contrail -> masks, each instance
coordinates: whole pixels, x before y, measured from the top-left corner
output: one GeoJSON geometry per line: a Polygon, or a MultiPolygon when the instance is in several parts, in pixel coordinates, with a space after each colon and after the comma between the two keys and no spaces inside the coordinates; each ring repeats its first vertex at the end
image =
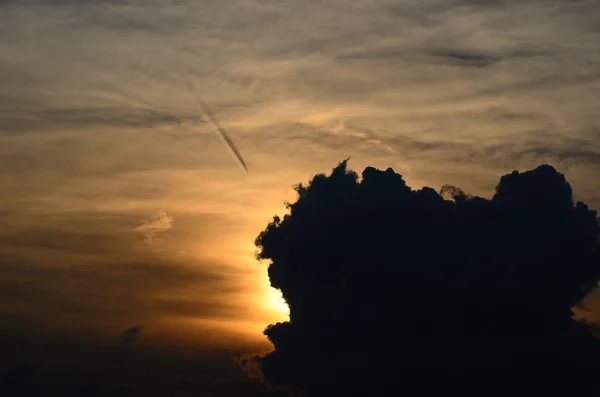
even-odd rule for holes
{"type": "Polygon", "coordinates": [[[243,158],[237,149],[232,141],[228,136],[225,131],[220,125],[211,110],[207,104],[195,97],[193,97],[194,100],[199,107],[202,116],[208,124],[212,125],[213,130],[219,137],[224,144],[229,150],[230,153],[236,162],[244,169],[247,174],[248,168],[243,158]]]}
{"type": "MultiPolygon", "coordinates": [[[[195,90],[195,84],[187,86],[189,95],[192,100],[197,105],[204,120],[209,124],[220,139],[227,148],[234,159],[243,169],[247,174],[249,171],[246,163],[232,141],[221,126],[208,105],[201,100],[194,94],[195,90]]],[[[137,105],[150,110],[155,110],[154,106],[149,104],[145,101],[138,98],[133,98],[133,102],[137,102],[137,105]]],[[[119,91],[111,84],[116,92],[126,99],[131,105],[132,101],[132,98],[119,91]]],[[[176,117],[177,121],[179,122],[180,118],[176,117]]],[[[105,82],[110,84],[111,83],[105,80],[105,82]]]]}

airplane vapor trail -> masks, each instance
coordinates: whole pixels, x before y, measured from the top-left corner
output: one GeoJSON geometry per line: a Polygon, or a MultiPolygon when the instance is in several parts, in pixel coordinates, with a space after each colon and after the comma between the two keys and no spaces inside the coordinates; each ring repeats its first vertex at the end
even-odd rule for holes
{"type": "Polygon", "coordinates": [[[210,124],[213,130],[221,140],[228,149],[230,153],[236,162],[243,168],[246,173],[248,173],[248,168],[243,158],[240,153],[237,149],[232,141],[221,126],[216,118],[207,104],[195,97],[193,98],[200,110],[202,116],[208,124],[210,124]]]}
{"type": "MultiPolygon", "coordinates": [[[[228,150],[233,158],[240,167],[247,173],[249,172],[247,165],[240,153],[233,142],[222,127],[208,105],[195,95],[194,94],[196,91],[195,86],[197,85],[193,84],[187,86],[189,98],[197,105],[202,117],[217,135],[228,150]]],[[[145,109],[155,110],[155,106],[139,98],[133,98],[125,94],[112,84],[105,80],[105,82],[112,86],[112,91],[118,94],[130,104],[133,104],[145,109]]],[[[177,116],[176,120],[180,120],[177,116]]]]}

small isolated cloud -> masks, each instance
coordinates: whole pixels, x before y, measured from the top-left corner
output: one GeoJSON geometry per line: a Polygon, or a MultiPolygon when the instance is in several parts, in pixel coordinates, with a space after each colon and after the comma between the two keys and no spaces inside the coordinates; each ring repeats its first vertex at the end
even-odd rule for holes
{"type": "Polygon", "coordinates": [[[146,243],[150,243],[153,240],[157,233],[169,230],[172,226],[173,218],[167,215],[166,212],[158,212],[154,217],[154,218],[136,227],[134,230],[140,233],[144,236],[146,243]]]}
{"type": "Polygon", "coordinates": [[[139,336],[143,328],[143,326],[141,325],[137,325],[126,330],[121,334],[120,339],[120,345],[123,346],[128,346],[132,345],[139,336]]]}

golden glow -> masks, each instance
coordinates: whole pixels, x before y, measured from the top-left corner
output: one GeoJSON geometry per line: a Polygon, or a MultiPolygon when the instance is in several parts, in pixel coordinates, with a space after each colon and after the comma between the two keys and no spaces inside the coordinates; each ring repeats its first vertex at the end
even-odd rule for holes
{"type": "Polygon", "coordinates": [[[257,297],[255,301],[260,302],[258,306],[251,309],[258,309],[257,317],[263,318],[269,322],[285,321],[289,316],[289,308],[280,291],[271,287],[267,271],[267,264],[259,262],[255,257],[256,251],[256,247],[247,239],[239,246],[243,247],[239,253],[243,256],[241,262],[242,268],[249,269],[255,269],[256,281],[252,282],[254,289],[250,293],[257,297]]]}
{"type": "Polygon", "coordinates": [[[271,287],[266,299],[267,299],[267,307],[271,309],[276,315],[289,316],[289,307],[283,298],[281,292],[271,287]]]}
{"type": "Polygon", "coordinates": [[[203,346],[215,348],[228,348],[239,349],[255,353],[266,352],[272,350],[272,346],[262,332],[266,328],[266,324],[258,321],[248,321],[236,319],[212,319],[188,317],[169,317],[161,320],[161,328],[166,334],[177,335],[177,340],[191,346],[203,346]]]}
{"type": "MultiPolygon", "coordinates": [[[[439,38],[454,30],[457,18],[467,20],[456,33],[465,39],[477,34],[476,44],[492,54],[504,52],[511,38],[495,24],[479,23],[496,14],[471,9],[467,15],[451,13],[436,26],[391,24],[390,12],[364,12],[363,7],[301,7],[289,14],[285,3],[268,2],[267,8],[285,19],[267,29],[259,28],[265,15],[258,3],[244,9],[248,23],[240,27],[237,18],[227,17],[237,6],[218,9],[216,17],[190,0],[179,0],[177,7],[156,7],[125,0],[132,14],[113,7],[98,9],[89,1],[75,12],[69,7],[47,5],[41,12],[35,2],[15,2],[0,12],[0,25],[16,34],[1,42],[0,73],[0,115],[0,162],[0,182],[4,215],[0,222],[0,262],[20,263],[0,268],[0,280],[14,296],[0,301],[0,312],[33,321],[26,331],[47,333],[52,327],[63,327],[76,336],[85,325],[110,338],[133,325],[144,324],[143,337],[156,332],[157,343],[185,338],[186,343],[222,345],[264,340],[264,327],[289,318],[289,307],[269,284],[266,265],[255,260],[253,241],[275,214],[285,215],[284,201],[295,201],[294,184],[331,169],[341,160],[351,156],[351,168],[359,172],[366,166],[397,170],[412,188],[441,186],[449,181],[476,195],[491,197],[498,175],[552,161],[585,196],[598,198],[597,163],[551,157],[556,144],[564,140],[559,130],[572,131],[583,143],[594,140],[597,91],[594,84],[574,84],[568,79],[548,80],[547,76],[578,76],[582,65],[598,65],[596,42],[558,18],[546,18],[543,6],[534,21],[522,12],[513,12],[519,38],[544,50],[547,42],[576,43],[571,56],[544,63],[540,57],[520,57],[518,62],[493,62],[490,68],[464,67],[461,57],[417,57],[410,63],[386,51],[436,54],[439,38]],[[250,174],[241,173],[213,132],[205,126],[190,96],[197,95],[209,103],[248,163],[250,174]],[[321,52],[295,43],[310,42],[316,37],[337,43],[321,52]],[[252,46],[238,47],[239,30],[250,29],[257,34],[252,46]],[[468,156],[464,153],[487,153],[500,142],[517,140],[515,147],[503,146],[491,156],[468,156]],[[543,149],[522,156],[522,144],[539,141],[543,149]],[[152,29],[131,28],[131,14],[141,17],[152,29]],[[373,28],[365,39],[357,41],[353,34],[365,24],[373,28]],[[54,24],[35,40],[28,34],[46,26],[49,20],[54,24]],[[65,45],[65,38],[77,33],[77,45],[65,45]],[[57,309],[73,304],[82,310],[64,312],[57,309]],[[510,170],[500,158],[513,158],[510,170]],[[185,25],[173,29],[173,18],[185,25]],[[45,68],[19,67],[44,63],[45,68]]],[[[600,314],[576,312],[595,322],[600,314]]]]}

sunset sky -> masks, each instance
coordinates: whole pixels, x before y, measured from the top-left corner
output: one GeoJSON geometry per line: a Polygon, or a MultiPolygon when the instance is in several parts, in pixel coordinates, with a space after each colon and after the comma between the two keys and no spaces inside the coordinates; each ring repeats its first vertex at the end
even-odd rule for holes
{"type": "MultiPolygon", "coordinates": [[[[295,198],[292,186],[320,172],[328,172],[340,161],[351,156],[350,167],[360,172],[366,165],[395,168],[413,188],[454,184],[472,194],[491,196],[501,174],[549,163],[566,175],[578,199],[600,209],[600,3],[596,1],[540,0],[359,0],[120,0],[6,0],[0,4],[0,335],[50,336],[116,344],[122,331],[141,323],[140,342],[152,346],[173,346],[244,351],[269,348],[260,332],[269,323],[286,320],[286,309],[269,285],[265,265],[255,261],[253,240],[275,214],[285,214],[284,201],[295,198]],[[249,173],[244,173],[200,115],[194,97],[207,102],[248,163],[249,173]]],[[[600,309],[584,315],[600,322],[600,309]]]]}

